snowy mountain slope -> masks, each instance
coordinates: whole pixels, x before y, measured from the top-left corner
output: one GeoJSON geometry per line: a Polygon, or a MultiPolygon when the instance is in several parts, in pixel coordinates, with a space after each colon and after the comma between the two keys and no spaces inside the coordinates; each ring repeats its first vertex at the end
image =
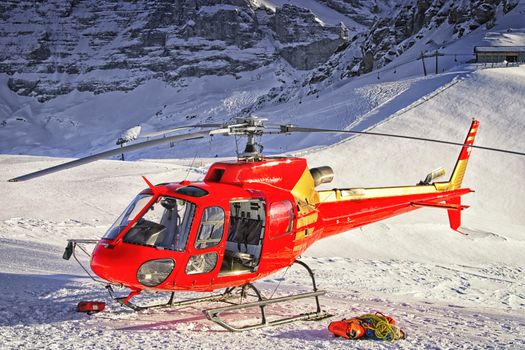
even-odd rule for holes
{"type": "MultiPolygon", "coordinates": [[[[197,1],[178,6],[161,2],[143,2],[108,4],[93,0],[83,0],[62,6],[56,1],[43,3],[7,2],[1,4],[0,41],[0,107],[0,153],[55,156],[82,156],[112,147],[123,131],[140,124],[145,132],[193,122],[220,121],[254,112],[277,122],[287,120],[299,123],[317,123],[316,116],[326,114],[331,127],[357,126],[360,117],[369,113],[386,100],[392,100],[406,87],[384,83],[422,77],[421,52],[432,53],[436,48],[446,55],[439,58],[439,72],[448,72],[471,58],[473,47],[489,39],[519,45],[523,37],[524,1],[477,1],[473,2],[433,1],[418,2],[414,0],[356,1],[321,0],[317,1],[197,1]],[[365,48],[374,51],[373,69],[391,62],[378,70],[356,77],[351,75],[369,70],[353,70],[366,59],[365,48]],[[469,17],[479,6],[491,22],[475,27],[469,17]],[[414,44],[390,55],[389,50],[412,40],[414,44]],[[385,19],[397,25],[387,31],[378,24],[385,19]],[[392,41],[391,31],[403,33],[403,42],[392,41]],[[363,96],[378,90],[379,101],[363,96]],[[461,36],[453,33],[457,26],[466,27],[461,36]],[[341,21],[347,24],[348,32],[337,24],[341,21]],[[417,31],[412,23],[424,21],[417,31]],[[454,17],[454,23],[440,20],[454,17]],[[348,45],[339,42],[347,36],[348,45]]],[[[189,157],[193,155],[179,149],[164,148],[159,152],[147,152],[134,157],[189,157]]],[[[210,153],[208,145],[190,141],[189,146],[203,156],[226,156],[227,152],[210,153]]],[[[334,138],[319,137],[301,141],[295,149],[330,143],[334,138]]],[[[289,151],[294,147],[276,142],[272,152],[289,151]]],[[[410,98],[409,104],[432,90],[427,88],[410,98]]],[[[403,96],[391,110],[403,107],[408,97],[403,96]]],[[[230,149],[233,144],[222,140],[217,149],[230,149]]],[[[361,123],[360,128],[368,127],[381,118],[377,117],[373,122],[361,123]]],[[[433,73],[432,62],[427,62],[429,72],[433,73]]]]}
{"type": "MultiPolygon", "coordinates": [[[[223,122],[240,113],[254,103],[281,79],[292,81],[295,77],[278,70],[270,69],[244,74],[241,82],[229,77],[207,77],[193,80],[187,89],[175,89],[157,81],[152,81],[128,93],[116,92],[100,95],[93,99],[85,93],[77,93],[66,97],[61,96],[43,105],[28,98],[17,96],[8,91],[0,92],[0,98],[9,115],[0,128],[0,149],[6,149],[5,153],[68,156],[82,156],[112,148],[122,132],[140,123],[144,132],[162,129],[167,127],[202,122],[223,122]],[[41,115],[48,115],[45,121],[40,121],[41,115]]],[[[365,77],[348,83],[337,89],[328,89],[318,94],[296,98],[285,103],[267,104],[255,113],[274,122],[290,122],[305,125],[315,125],[320,115],[324,116],[327,126],[341,128],[352,125],[360,129],[368,128],[400,108],[404,107],[454,79],[456,74],[426,77],[417,77],[398,81],[378,82],[375,78],[365,77]],[[380,114],[378,109],[394,104],[380,114]],[[414,86],[410,95],[404,93],[414,86]]],[[[209,140],[198,140],[179,144],[172,149],[165,145],[154,151],[146,151],[128,155],[134,158],[143,157],[192,157],[196,151],[202,156],[230,156],[234,147],[233,140],[220,137],[212,140],[216,147],[210,153],[209,140]]],[[[296,137],[292,140],[278,138],[266,143],[268,152],[280,152],[335,142],[333,135],[317,135],[313,137],[296,137]]]]}
{"type": "MultiPolygon", "coordinates": [[[[315,271],[320,288],[329,291],[322,304],[336,319],[378,310],[394,316],[409,335],[409,339],[392,344],[365,341],[354,343],[333,339],[325,328],[329,322],[303,323],[239,334],[227,333],[206,321],[199,309],[157,310],[136,314],[110,303],[108,311],[91,317],[71,311],[79,300],[108,299],[103,287],[91,282],[75,264],[60,259],[65,239],[72,237],[98,238],[132,197],[145,186],[139,175],[145,175],[154,182],[201,178],[211,159],[198,159],[193,170],[188,169],[193,160],[124,162],[102,161],[28,182],[8,183],[6,179],[42,167],[60,163],[59,159],[0,155],[0,194],[2,209],[0,213],[0,293],[0,331],[6,348],[62,347],[95,348],[240,348],[345,348],[352,345],[361,348],[521,348],[525,346],[521,335],[525,330],[525,261],[522,253],[525,247],[523,189],[524,160],[518,157],[473,150],[464,183],[477,191],[465,197],[465,204],[473,205],[463,213],[466,237],[449,230],[445,212],[425,209],[322,241],[311,248],[305,258],[315,271]]],[[[427,101],[413,99],[415,107],[377,126],[374,130],[432,137],[455,141],[463,140],[471,118],[479,118],[481,123],[477,144],[523,150],[524,120],[515,116],[524,109],[522,96],[525,90],[525,68],[484,69],[464,76],[460,81],[427,101]]],[[[333,186],[373,186],[417,183],[429,171],[441,165],[451,169],[458,154],[458,148],[383,139],[357,137],[330,147],[304,152],[311,166],[330,165],[337,172],[333,186]]],[[[306,283],[306,277],[290,269],[281,285],[284,293],[306,283]]],[[[427,78],[418,85],[408,83],[404,90],[396,86],[393,95],[415,96],[425,84],[430,91],[435,81],[427,78]]],[[[282,272],[258,284],[269,294],[280,283],[282,272]]],[[[300,303],[289,306],[306,311],[308,306],[300,303]]],[[[378,94],[363,94],[373,100],[378,94]]],[[[278,308],[273,312],[284,313],[286,309],[278,308]]]]}
{"type": "MultiPolygon", "coordinates": [[[[412,216],[410,221],[419,223],[411,228],[405,226],[406,218],[392,219],[393,223],[402,225],[397,228],[385,222],[369,228],[375,232],[363,241],[355,235],[348,235],[349,245],[357,247],[352,256],[362,257],[382,246],[387,255],[397,258],[408,255],[417,256],[426,260],[432,257],[418,250],[411,250],[409,242],[405,248],[410,252],[390,248],[384,236],[391,238],[403,236],[409,231],[408,241],[431,240],[433,247],[441,254],[433,257],[435,261],[449,258],[470,261],[474,258],[479,262],[487,261],[493,253],[490,247],[514,238],[523,243],[523,200],[525,193],[521,185],[525,171],[525,160],[520,157],[473,149],[464,184],[477,192],[464,196],[464,202],[473,207],[463,212],[463,225],[471,231],[471,236],[487,238],[484,250],[477,247],[473,250],[468,239],[449,244],[442,240],[442,235],[450,235],[447,216],[441,211],[421,210],[412,216]],[[432,222],[432,236],[416,231],[428,229],[427,222],[432,222]],[[372,241],[376,242],[373,248],[368,247],[372,241]]],[[[472,117],[480,120],[480,131],[476,144],[496,146],[505,149],[524,150],[525,146],[522,138],[525,122],[522,118],[516,117],[524,107],[521,97],[525,88],[525,69],[521,68],[489,69],[473,73],[440,94],[410,110],[376,127],[374,131],[402,134],[421,135],[439,139],[463,141],[472,117]]],[[[441,166],[445,167],[450,175],[459,151],[453,147],[388,139],[358,137],[307,156],[312,167],[331,163],[345,165],[338,169],[333,186],[373,187],[388,184],[399,185],[414,184],[423,179],[426,173],[441,166]]],[[[328,249],[314,247],[316,254],[331,254],[328,249]]],[[[511,262],[520,254],[516,253],[500,257],[511,262]]],[[[341,248],[335,255],[343,253],[341,248]]],[[[331,248],[335,245],[326,242],[331,248]]],[[[525,262],[521,257],[519,263],[525,262]]]]}
{"type": "MultiPolygon", "coordinates": [[[[501,45],[520,46],[525,39],[523,17],[525,13],[525,2],[521,1],[509,12],[504,14],[502,10],[498,10],[497,21],[489,28],[481,26],[461,36],[453,35],[454,25],[444,22],[438,26],[434,24],[432,28],[423,27],[413,39],[413,44],[409,47],[399,51],[391,60],[382,64],[369,64],[370,71],[360,71],[361,60],[355,60],[354,56],[360,56],[362,49],[354,50],[350,47],[343,52],[335,54],[329,61],[312,72],[307,74],[304,80],[278,89],[272,89],[268,95],[261,97],[253,109],[264,111],[266,103],[271,108],[278,104],[284,104],[283,109],[292,107],[303,102],[305,98],[313,97],[317,99],[319,95],[339,89],[344,92],[345,86],[359,86],[365,84],[388,82],[401,80],[410,77],[423,77],[425,67],[428,75],[437,73],[454,72],[461,70],[469,70],[466,66],[473,62],[474,56],[473,52],[475,46],[491,45],[501,45]],[[424,66],[421,58],[422,52],[426,56],[424,66]],[[437,51],[441,55],[436,59],[434,55],[437,51]]],[[[383,47],[390,48],[392,44],[387,42],[383,47]]],[[[397,32],[393,28],[386,33],[397,32]]],[[[379,55],[385,51],[379,51],[379,55]]],[[[434,18],[430,15],[429,20],[434,18]]]]}

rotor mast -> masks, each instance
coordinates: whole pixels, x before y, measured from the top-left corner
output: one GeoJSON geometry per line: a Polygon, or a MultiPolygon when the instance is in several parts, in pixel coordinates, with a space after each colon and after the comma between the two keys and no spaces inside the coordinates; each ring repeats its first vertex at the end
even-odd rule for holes
{"type": "Polygon", "coordinates": [[[243,136],[247,138],[246,144],[243,152],[238,154],[238,160],[255,161],[263,159],[262,152],[263,146],[256,141],[256,137],[261,136],[265,133],[270,133],[267,131],[268,127],[264,125],[267,119],[258,117],[253,115],[248,117],[235,119],[232,125],[226,125],[224,129],[218,130],[214,133],[212,130],[212,134],[221,134],[231,136],[243,136]]]}

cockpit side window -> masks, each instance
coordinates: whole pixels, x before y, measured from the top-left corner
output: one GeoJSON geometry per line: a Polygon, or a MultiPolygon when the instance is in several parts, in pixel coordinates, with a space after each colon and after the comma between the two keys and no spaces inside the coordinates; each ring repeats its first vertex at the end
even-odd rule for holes
{"type": "Polygon", "coordinates": [[[153,203],[150,206],[144,215],[129,229],[124,238],[124,242],[155,247],[163,249],[167,249],[179,251],[183,251],[186,246],[192,223],[195,212],[195,204],[181,199],[161,196],[153,203]]]}
{"type": "Polygon", "coordinates": [[[208,248],[213,247],[219,244],[222,239],[224,228],[225,215],[223,208],[216,206],[212,207],[209,207],[204,210],[202,215],[197,238],[196,237],[195,244],[195,248],[200,249],[208,248]]]}

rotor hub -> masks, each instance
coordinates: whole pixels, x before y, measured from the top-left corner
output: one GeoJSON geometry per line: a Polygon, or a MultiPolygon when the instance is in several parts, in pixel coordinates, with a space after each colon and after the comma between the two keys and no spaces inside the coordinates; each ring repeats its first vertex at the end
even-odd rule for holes
{"type": "Polygon", "coordinates": [[[257,142],[256,137],[259,137],[268,132],[268,128],[265,124],[266,118],[261,118],[253,115],[248,117],[234,119],[233,123],[225,126],[221,129],[213,133],[231,136],[242,136],[248,138],[243,152],[238,154],[238,158],[244,160],[259,160],[263,158],[262,154],[263,146],[257,142]]]}

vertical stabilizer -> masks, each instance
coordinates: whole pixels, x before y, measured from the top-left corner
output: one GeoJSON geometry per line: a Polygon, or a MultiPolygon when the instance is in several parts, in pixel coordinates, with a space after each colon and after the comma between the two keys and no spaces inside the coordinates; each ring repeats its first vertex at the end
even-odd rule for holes
{"type": "Polygon", "coordinates": [[[448,205],[457,206],[457,209],[447,209],[450,226],[453,230],[460,232],[458,230],[461,225],[461,209],[462,211],[461,203],[461,199],[459,196],[450,199],[446,201],[447,206],[448,205]]]}
{"type": "Polygon", "coordinates": [[[467,146],[463,146],[448,184],[448,190],[454,190],[460,188],[463,180],[471,150],[471,146],[470,148],[469,145],[473,145],[478,128],[479,124],[479,121],[474,119],[472,122],[471,126],[464,143],[467,146]]]}

